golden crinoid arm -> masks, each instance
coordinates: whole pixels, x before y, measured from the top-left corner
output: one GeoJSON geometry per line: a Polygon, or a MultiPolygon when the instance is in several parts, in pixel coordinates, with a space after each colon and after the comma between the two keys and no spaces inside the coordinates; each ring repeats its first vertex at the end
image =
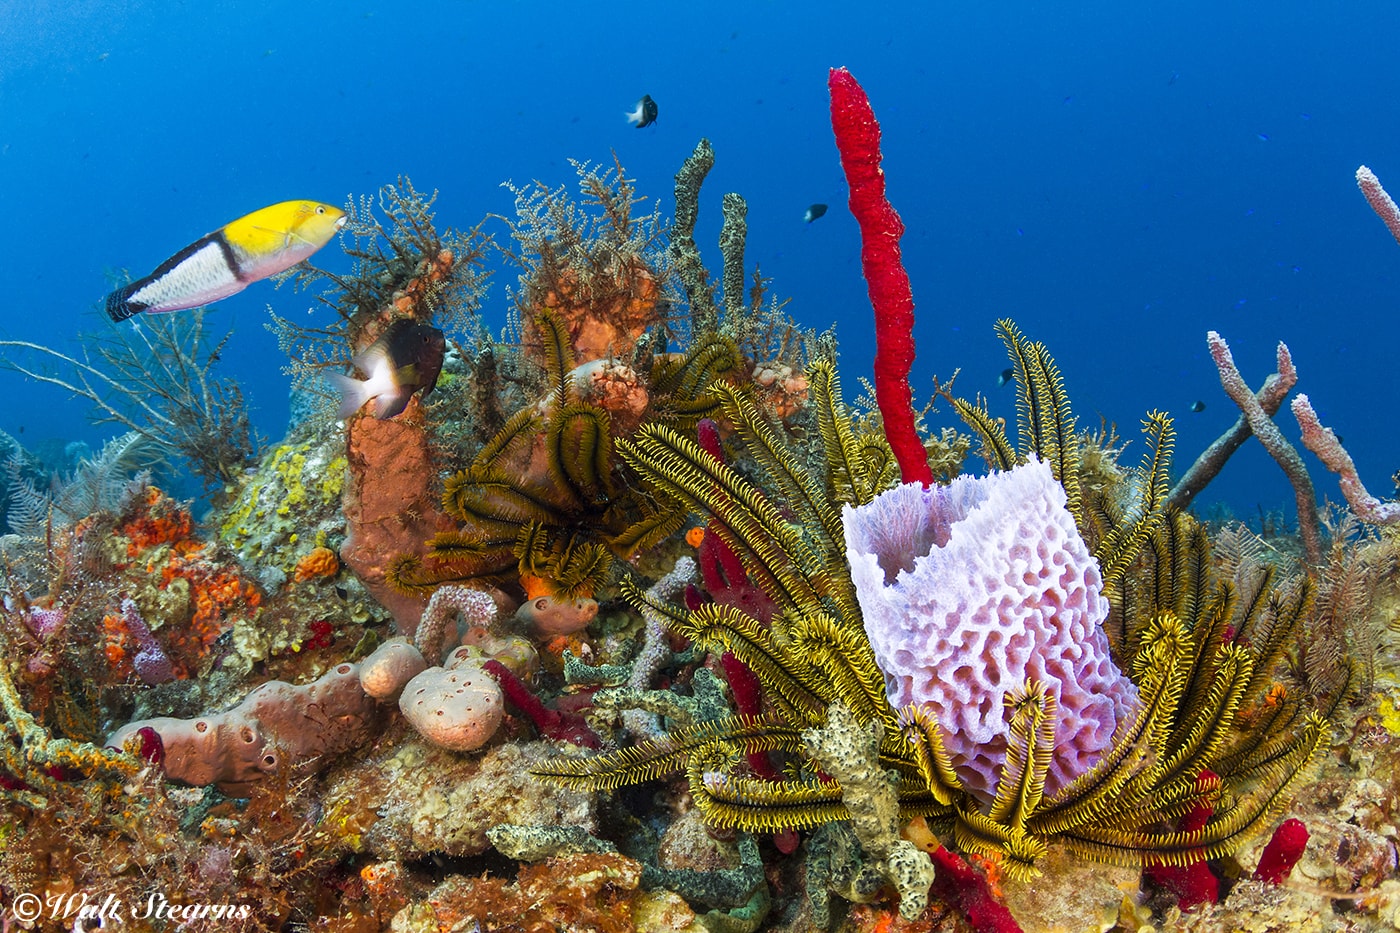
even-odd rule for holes
{"type": "Polygon", "coordinates": [[[751,392],[722,385],[713,389],[723,405],[725,415],[744,441],[746,451],[772,481],[785,507],[794,514],[796,522],[808,530],[823,561],[844,561],[844,533],[839,509],[818,481],[802,467],[779,439],[753,401],[751,392]]]}
{"type": "MultiPolygon", "coordinates": [[[[516,412],[505,423],[487,442],[474,458],[473,465],[480,469],[488,471],[527,444],[531,443],[543,425],[543,420],[533,407],[528,406],[516,412]]],[[[445,497],[443,506],[451,515],[453,503],[445,497]]]]}
{"type": "Polygon", "coordinates": [[[1174,783],[1187,795],[1201,771],[1214,769],[1234,732],[1236,714],[1253,670],[1252,660],[1245,649],[1232,645],[1220,649],[1212,660],[1208,688],[1201,699],[1190,707],[1183,707],[1178,718],[1178,725],[1170,737],[1157,785],[1161,791],[1170,794],[1174,783]]]}
{"type": "Polygon", "coordinates": [[[1043,344],[1027,340],[1008,318],[996,322],[996,329],[1006,347],[1017,376],[1018,434],[1022,456],[1033,453],[1050,465],[1053,473],[1065,489],[1071,514],[1078,515],[1080,503],[1078,438],[1075,433],[1075,421],[1059,370],[1043,344]]]}
{"type": "Polygon", "coordinates": [[[690,516],[684,506],[672,500],[656,497],[638,496],[635,504],[641,515],[608,540],[609,547],[618,555],[628,558],[658,546],[664,540],[685,527],[690,516]]]}
{"type": "Polygon", "coordinates": [[[721,828],[731,828],[746,832],[776,832],[786,828],[813,829],[832,822],[849,819],[851,814],[842,800],[842,788],[834,782],[796,781],[776,781],[732,776],[718,770],[710,770],[693,764],[688,770],[691,797],[709,825],[721,828]]]}
{"type": "Polygon", "coordinates": [[[1147,450],[1135,484],[1138,494],[1125,515],[1104,534],[1094,549],[1094,555],[1100,565],[1106,591],[1119,585],[1121,578],[1137,559],[1138,554],[1165,516],[1171,455],[1174,442],[1174,430],[1171,418],[1164,413],[1153,411],[1143,421],[1147,450]]]}
{"type": "Polygon", "coordinates": [[[684,770],[694,755],[710,761],[721,745],[735,753],[775,751],[797,752],[801,750],[800,730],[760,717],[736,716],[679,728],[665,736],[622,749],[590,757],[555,757],[534,767],[531,773],[557,785],[595,790],[610,789],[676,774],[684,770]]]}
{"type": "Polygon", "coordinates": [[[629,465],[660,493],[710,517],[714,529],[741,560],[750,579],[778,605],[819,609],[821,596],[808,576],[822,569],[822,564],[802,535],[757,488],[730,467],[692,441],[661,425],[647,425],[632,439],[618,440],[618,449],[629,465]]]}
{"type": "Polygon", "coordinates": [[[443,501],[446,511],[458,520],[476,528],[485,523],[500,523],[518,527],[527,523],[562,524],[566,515],[556,502],[544,496],[540,490],[522,483],[519,477],[508,474],[489,464],[473,464],[451,476],[445,481],[443,501]]]}
{"type": "Polygon", "coordinates": [[[540,343],[542,364],[547,378],[547,391],[557,405],[567,404],[575,395],[570,374],[575,366],[573,347],[568,328],[563,319],[550,308],[541,308],[531,317],[540,343]]]}
{"type": "Polygon", "coordinates": [[[1009,876],[1018,880],[1029,880],[1040,873],[1035,863],[1046,854],[1047,846],[1043,840],[1027,833],[1022,829],[1003,824],[980,812],[968,798],[957,806],[954,817],[953,834],[956,845],[962,850],[999,858],[1002,868],[1009,876]]]}
{"type": "Polygon", "coordinates": [[[1027,832],[1027,819],[1039,807],[1054,748],[1056,705],[1053,698],[1038,682],[1031,680],[1020,690],[1007,694],[1006,703],[1012,711],[1006,756],[998,783],[996,795],[988,812],[984,815],[966,795],[959,801],[954,814],[954,837],[960,848],[982,854],[999,856],[1006,871],[1013,877],[1025,879],[1039,873],[1034,864],[1046,851],[1046,841],[1027,832]]]}
{"type": "Polygon", "coordinates": [[[519,573],[550,581],[556,595],[569,599],[586,596],[591,597],[605,579],[613,559],[605,547],[587,539],[589,532],[578,528],[560,529],[531,522],[522,527],[513,547],[519,573]]]}
{"type": "Polygon", "coordinates": [[[811,394],[811,408],[815,415],[828,469],[828,494],[832,500],[856,506],[868,503],[879,492],[878,477],[873,475],[851,428],[849,416],[842,399],[840,383],[834,362],[820,358],[808,366],[807,373],[811,394]]]}
{"type": "Polygon", "coordinates": [[[1006,435],[1003,421],[992,416],[986,406],[985,400],[979,397],[975,404],[956,397],[952,399],[952,404],[957,413],[979,438],[982,444],[982,453],[991,469],[1001,471],[1009,470],[1022,461],[1006,435]]]}
{"type": "Polygon", "coordinates": [[[652,367],[650,383],[652,396],[666,399],[669,404],[692,403],[704,397],[707,388],[715,382],[737,372],[743,361],[733,340],[716,334],[710,334],[696,340],[689,352],[682,356],[659,356],[652,367]]]}
{"type": "Polygon", "coordinates": [[[1283,660],[1303,622],[1311,616],[1317,588],[1311,579],[1303,577],[1282,589],[1270,592],[1263,611],[1249,626],[1241,625],[1236,628],[1244,637],[1236,640],[1246,643],[1254,659],[1254,676],[1245,691],[1246,699],[1261,698],[1268,689],[1278,666],[1283,660]]]}
{"type": "Polygon", "coordinates": [[[1008,745],[995,796],[988,814],[993,821],[1020,831],[1024,829],[1028,819],[1038,808],[1043,797],[1045,783],[1054,750],[1056,702],[1042,684],[1032,678],[1021,690],[1008,692],[1004,702],[1013,715],[1008,730],[1008,745]]]}
{"type": "Polygon", "coordinates": [[[455,533],[443,533],[433,538],[430,544],[449,538],[463,547],[453,550],[451,559],[438,560],[431,549],[426,559],[415,554],[401,554],[391,558],[385,570],[385,579],[393,589],[405,595],[429,597],[438,587],[447,584],[465,584],[506,574],[515,567],[515,560],[511,552],[514,536],[503,542],[461,541],[455,533]]]}
{"type": "Polygon", "coordinates": [[[1309,765],[1329,734],[1328,726],[1320,716],[1310,715],[1288,754],[1280,758],[1268,772],[1260,775],[1246,794],[1217,808],[1203,828],[1189,833],[1138,828],[1110,824],[1083,826],[1060,836],[1070,848],[1093,860],[1136,867],[1146,863],[1185,865],[1204,859],[1216,858],[1236,851],[1252,837],[1270,826],[1279,813],[1289,804],[1293,790],[1308,772],[1309,765]]]}
{"type": "Polygon", "coordinates": [[[612,450],[611,423],[608,412],[596,406],[579,402],[559,406],[549,417],[545,434],[545,447],[550,474],[555,480],[554,486],[567,494],[576,509],[584,509],[604,503],[613,495],[610,475],[612,450]]]}
{"type": "Polygon", "coordinates": [[[966,792],[954,769],[953,764],[943,741],[941,730],[931,712],[922,705],[911,705],[900,709],[898,716],[898,723],[903,732],[911,757],[915,763],[929,793],[940,805],[951,806],[960,801],[966,792]]]}
{"type": "Polygon", "coordinates": [[[717,603],[708,603],[671,623],[669,627],[678,634],[690,639],[695,645],[716,654],[731,653],[754,673],[766,689],[766,695],[785,721],[796,723],[815,723],[823,720],[826,707],[835,697],[808,659],[779,645],[770,628],[736,607],[717,603]]]}
{"type": "MultiPolygon", "coordinates": [[[[787,513],[791,515],[791,524],[801,529],[804,542],[810,547],[815,562],[803,569],[817,592],[835,602],[838,612],[838,622],[859,626],[860,611],[846,560],[844,530],[838,501],[831,496],[826,485],[804,468],[778,436],[754,403],[751,392],[720,384],[712,390],[722,403],[725,415],[744,444],[745,451],[764,472],[787,513]]],[[[862,463],[854,446],[850,452],[862,463]]]]}
{"type": "Polygon", "coordinates": [[[865,632],[841,624],[830,614],[818,611],[800,612],[782,614],[774,623],[789,656],[802,659],[822,686],[821,692],[828,702],[842,702],[861,723],[881,721],[888,736],[897,735],[897,718],[887,699],[884,680],[865,632]]]}
{"type": "Polygon", "coordinates": [[[1135,716],[1120,725],[1109,750],[1086,774],[1080,776],[1052,800],[1042,803],[1026,822],[1030,833],[1044,837],[1057,836],[1087,825],[1116,824],[1126,818],[1144,822],[1154,819],[1153,792],[1166,745],[1184,689],[1190,647],[1188,634],[1175,616],[1163,614],[1154,619],[1143,636],[1143,646],[1135,661],[1134,679],[1143,703],[1135,716]]]}

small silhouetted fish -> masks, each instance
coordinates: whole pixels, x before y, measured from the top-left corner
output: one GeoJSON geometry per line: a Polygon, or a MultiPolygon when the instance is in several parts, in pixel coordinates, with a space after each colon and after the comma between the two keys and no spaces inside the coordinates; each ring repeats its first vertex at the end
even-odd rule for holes
{"type": "Polygon", "coordinates": [[[1270,139],[1269,134],[1259,133],[1258,132],[1257,137],[1260,141],[1269,141],[1270,139]]]}
{"type": "Polygon", "coordinates": [[[1198,413],[1205,410],[1206,404],[1202,401],[1197,399],[1190,407],[1190,411],[1194,413],[1198,413]]]}
{"type": "Polygon", "coordinates": [[[658,104],[648,95],[643,95],[636,105],[634,109],[626,114],[627,120],[638,128],[643,128],[656,122],[658,115],[658,104]]]}
{"type": "Polygon", "coordinates": [[[399,318],[375,342],[353,360],[354,366],[367,376],[362,380],[341,373],[327,372],[327,376],[341,394],[340,418],[347,418],[368,401],[375,400],[375,418],[380,419],[392,418],[403,412],[413,394],[421,389],[425,395],[433,390],[441,370],[446,344],[442,331],[430,325],[399,318]]]}
{"type": "Polygon", "coordinates": [[[1167,83],[1169,86],[1174,84],[1179,76],[1178,72],[1174,71],[1171,74],[1167,83]]]}
{"type": "Polygon", "coordinates": [[[1014,369],[1008,368],[1002,371],[999,375],[996,383],[998,387],[1002,387],[1012,381],[1014,377],[1014,369]]]}
{"type": "Polygon", "coordinates": [[[807,208],[804,214],[804,222],[810,223],[823,216],[828,211],[828,205],[821,203],[814,203],[807,208]]]}

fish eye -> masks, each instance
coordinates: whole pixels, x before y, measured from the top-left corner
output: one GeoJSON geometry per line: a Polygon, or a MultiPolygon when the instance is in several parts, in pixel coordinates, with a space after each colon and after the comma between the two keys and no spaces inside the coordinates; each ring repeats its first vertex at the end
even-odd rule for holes
{"type": "Polygon", "coordinates": [[[325,214],[325,209],[324,205],[318,205],[314,211],[318,214],[325,214]]]}

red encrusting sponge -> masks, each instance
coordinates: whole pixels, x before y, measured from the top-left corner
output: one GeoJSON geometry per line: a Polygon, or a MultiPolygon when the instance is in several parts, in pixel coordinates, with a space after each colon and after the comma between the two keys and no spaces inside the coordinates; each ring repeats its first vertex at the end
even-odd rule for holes
{"type": "Polygon", "coordinates": [[[1254,875],[1254,879],[1278,886],[1286,879],[1304,852],[1309,838],[1309,833],[1305,825],[1298,819],[1292,818],[1281,823],[1264,849],[1254,875]]]}

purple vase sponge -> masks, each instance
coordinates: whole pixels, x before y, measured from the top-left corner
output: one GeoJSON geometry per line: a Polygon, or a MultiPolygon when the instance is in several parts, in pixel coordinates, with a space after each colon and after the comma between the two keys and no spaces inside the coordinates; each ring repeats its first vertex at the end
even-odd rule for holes
{"type": "Polygon", "coordinates": [[[933,711],[958,774],[970,792],[987,802],[993,797],[1005,757],[1010,716],[1004,698],[1033,678],[1049,689],[1057,708],[1056,746],[1044,789],[1050,798],[1091,767],[1111,744],[1116,727],[1139,708],[1136,687],[1113,663],[1101,624],[1108,612],[1100,571],[1066,507],[1066,495],[1046,464],[1033,459],[1013,469],[985,477],[962,476],[942,488],[910,483],[883,493],[865,506],[843,509],[847,554],[867,632],[894,708],[921,703],[933,711]]]}

